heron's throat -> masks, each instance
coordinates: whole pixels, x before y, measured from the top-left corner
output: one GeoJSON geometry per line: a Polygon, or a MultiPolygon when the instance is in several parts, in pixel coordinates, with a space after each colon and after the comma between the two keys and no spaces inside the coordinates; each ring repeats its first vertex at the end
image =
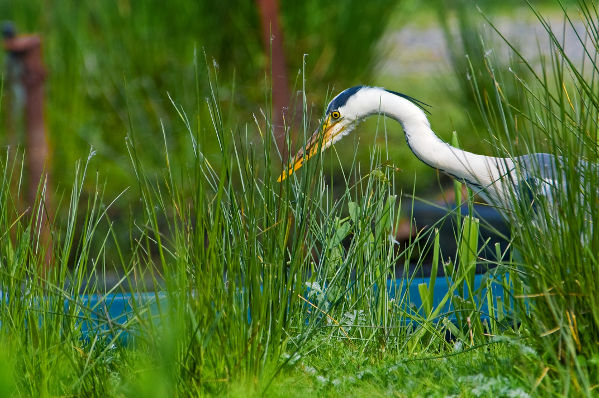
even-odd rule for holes
{"type": "Polygon", "coordinates": [[[424,111],[410,100],[386,91],[380,94],[379,107],[381,113],[396,120],[401,124],[404,131],[407,143],[413,153],[426,164],[449,174],[454,177],[482,185],[490,183],[493,177],[489,175],[489,157],[468,152],[452,146],[440,139],[433,131],[424,111]]]}

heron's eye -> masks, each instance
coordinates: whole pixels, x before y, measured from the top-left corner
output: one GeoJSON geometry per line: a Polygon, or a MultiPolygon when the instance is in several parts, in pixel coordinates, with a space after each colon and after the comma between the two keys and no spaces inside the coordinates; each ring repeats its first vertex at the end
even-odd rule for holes
{"type": "Polygon", "coordinates": [[[339,119],[340,117],[341,116],[339,111],[334,111],[331,113],[331,117],[334,119],[339,119]]]}

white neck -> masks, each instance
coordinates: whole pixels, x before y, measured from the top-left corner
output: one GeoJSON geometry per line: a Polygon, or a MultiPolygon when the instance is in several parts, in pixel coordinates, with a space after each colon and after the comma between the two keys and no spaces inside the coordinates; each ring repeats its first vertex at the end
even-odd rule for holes
{"type": "Polygon", "coordinates": [[[376,88],[368,90],[365,94],[364,101],[372,104],[367,115],[380,113],[397,120],[403,127],[408,145],[414,154],[425,163],[456,178],[485,188],[490,186],[502,176],[505,169],[505,159],[484,156],[465,151],[452,146],[438,138],[431,128],[428,120],[423,110],[409,100],[384,90],[376,88]]]}

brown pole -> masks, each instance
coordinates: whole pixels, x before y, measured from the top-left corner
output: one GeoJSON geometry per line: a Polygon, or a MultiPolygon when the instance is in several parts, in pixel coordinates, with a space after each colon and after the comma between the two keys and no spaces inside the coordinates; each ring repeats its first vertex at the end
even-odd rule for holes
{"type": "Polygon", "coordinates": [[[283,44],[283,34],[279,22],[279,9],[277,0],[257,0],[261,22],[263,47],[266,54],[271,54],[270,58],[272,79],[272,93],[273,111],[272,120],[277,146],[285,162],[288,156],[287,146],[285,140],[285,130],[283,120],[285,112],[288,108],[290,100],[290,95],[286,65],[283,44]]]}
{"type": "Polygon", "coordinates": [[[26,147],[26,161],[28,172],[28,187],[27,196],[29,206],[34,209],[38,188],[41,182],[42,193],[38,216],[37,232],[39,232],[39,243],[45,247],[46,263],[50,261],[52,249],[51,245],[48,220],[49,218],[48,211],[50,207],[48,190],[50,185],[48,176],[49,152],[44,120],[44,82],[46,74],[42,59],[41,38],[36,35],[24,35],[13,37],[4,37],[4,48],[19,62],[21,69],[21,82],[26,92],[25,109],[26,147]]]}

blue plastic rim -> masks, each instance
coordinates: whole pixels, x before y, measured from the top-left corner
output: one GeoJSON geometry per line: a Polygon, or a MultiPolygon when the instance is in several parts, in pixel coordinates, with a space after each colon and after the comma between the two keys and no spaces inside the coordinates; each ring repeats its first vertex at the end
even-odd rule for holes
{"type": "MultiPolygon", "coordinates": [[[[168,304],[165,293],[147,292],[145,293],[129,293],[97,294],[81,295],[79,301],[81,321],[81,331],[84,338],[91,338],[98,335],[104,335],[110,338],[116,337],[121,341],[126,341],[135,336],[131,335],[135,329],[129,325],[136,317],[145,316],[153,317],[159,314],[159,304],[165,308],[168,304]]],[[[391,279],[387,281],[387,287],[390,298],[405,297],[408,301],[408,305],[417,312],[422,309],[422,303],[418,289],[419,285],[423,283],[430,287],[430,278],[413,278],[408,281],[404,279],[391,279]]],[[[497,299],[504,300],[504,289],[501,284],[485,275],[475,275],[474,282],[474,292],[482,287],[481,297],[487,297],[487,287],[491,286],[491,295],[495,303],[497,299]]],[[[450,289],[450,283],[446,277],[439,277],[435,281],[433,299],[433,308],[437,308],[450,289]]],[[[480,307],[481,318],[488,318],[489,310],[485,299],[480,307]]],[[[450,314],[452,310],[451,300],[447,300],[441,310],[441,314],[450,314]]],[[[461,297],[467,298],[467,292],[462,292],[461,297]]],[[[455,321],[455,316],[451,317],[448,317],[455,321]]],[[[64,306],[69,306],[68,301],[64,306]]]]}

